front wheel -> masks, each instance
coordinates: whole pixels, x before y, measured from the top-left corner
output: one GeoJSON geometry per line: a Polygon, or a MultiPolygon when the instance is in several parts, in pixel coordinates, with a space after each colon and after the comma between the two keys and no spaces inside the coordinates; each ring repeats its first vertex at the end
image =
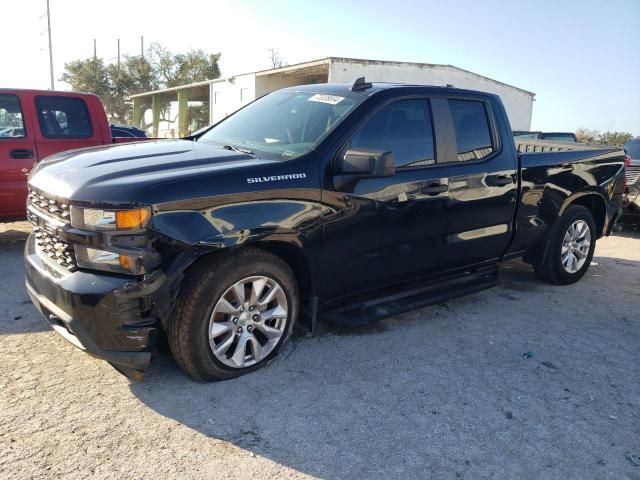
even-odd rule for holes
{"type": "Polygon", "coordinates": [[[214,257],[194,267],[185,279],[174,317],[168,330],[168,339],[173,356],[182,369],[196,380],[205,381],[230,379],[255,370],[267,364],[277,353],[291,333],[298,312],[299,296],[294,276],[289,266],[279,258],[265,251],[254,248],[247,248],[229,256],[214,257]]]}
{"type": "Polygon", "coordinates": [[[586,272],[589,267],[594,254],[596,239],[596,229],[595,222],[591,213],[587,208],[577,205],[568,207],[563,214],[551,228],[547,241],[548,245],[541,255],[534,257],[532,261],[534,270],[541,279],[554,284],[569,284],[578,281],[586,272]]]}

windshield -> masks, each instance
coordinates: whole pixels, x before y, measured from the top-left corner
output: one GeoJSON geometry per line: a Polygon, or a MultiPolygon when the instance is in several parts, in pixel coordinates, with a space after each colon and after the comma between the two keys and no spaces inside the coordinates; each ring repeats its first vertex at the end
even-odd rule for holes
{"type": "Polygon", "coordinates": [[[514,139],[519,140],[537,139],[538,135],[537,133],[517,133],[519,134],[514,134],[514,139]]]}
{"type": "Polygon", "coordinates": [[[309,92],[300,92],[282,91],[272,93],[257,100],[215,126],[198,138],[198,141],[211,142],[221,145],[250,151],[257,156],[272,159],[293,159],[315,148],[357,104],[361,102],[363,97],[359,96],[350,97],[309,92]]]}
{"type": "Polygon", "coordinates": [[[544,140],[552,140],[556,142],[575,143],[576,139],[574,135],[569,133],[544,133],[544,140]]]}

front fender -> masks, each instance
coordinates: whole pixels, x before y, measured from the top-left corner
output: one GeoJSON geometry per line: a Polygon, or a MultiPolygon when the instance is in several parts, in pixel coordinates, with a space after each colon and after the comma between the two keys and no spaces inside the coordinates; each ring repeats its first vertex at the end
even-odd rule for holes
{"type": "Polygon", "coordinates": [[[259,200],[207,207],[198,210],[160,211],[154,215],[151,227],[155,232],[187,245],[194,246],[218,248],[231,247],[258,240],[270,240],[274,235],[281,239],[286,238],[302,247],[306,242],[320,227],[321,209],[319,202],[299,200],[259,200]]]}

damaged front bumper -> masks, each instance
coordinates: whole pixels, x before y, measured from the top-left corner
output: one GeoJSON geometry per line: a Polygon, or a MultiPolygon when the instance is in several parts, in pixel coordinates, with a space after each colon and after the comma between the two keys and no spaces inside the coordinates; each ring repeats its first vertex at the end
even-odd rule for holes
{"type": "Polygon", "coordinates": [[[149,364],[159,331],[159,320],[153,315],[167,278],[159,271],[146,276],[141,280],[124,276],[83,271],[61,272],[42,259],[36,252],[35,240],[32,234],[27,241],[25,248],[26,287],[32,301],[54,330],[80,349],[93,356],[107,361],[120,372],[135,380],[140,381],[149,364]]]}
{"type": "Polygon", "coordinates": [[[634,184],[627,187],[627,191],[623,197],[622,207],[623,209],[623,214],[622,223],[636,224],[640,222],[640,186],[634,184]]]}

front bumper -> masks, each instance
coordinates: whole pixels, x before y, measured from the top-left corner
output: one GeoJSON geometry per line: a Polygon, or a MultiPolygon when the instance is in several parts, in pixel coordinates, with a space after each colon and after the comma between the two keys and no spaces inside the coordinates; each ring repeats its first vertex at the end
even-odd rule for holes
{"type": "Polygon", "coordinates": [[[627,191],[624,196],[623,201],[623,205],[626,210],[631,210],[640,211],[640,185],[634,185],[627,186],[627,191]]]}
{"type": "Polygon", "coordinates": [[[158,332],[158,321],[153,315],[157,299],[166,283],[166,277],[160,272],[147,276],[142,280],[116,275],[79,271],[71,273],[63,273],[52,267],[36,253],[35,239],[32,234],[26,242],[25,253],[26,286],[31,300],[56,332],[92,356],[106,360],[118,370],[133,379],[140,380],[150,361],[158,332]]]}

